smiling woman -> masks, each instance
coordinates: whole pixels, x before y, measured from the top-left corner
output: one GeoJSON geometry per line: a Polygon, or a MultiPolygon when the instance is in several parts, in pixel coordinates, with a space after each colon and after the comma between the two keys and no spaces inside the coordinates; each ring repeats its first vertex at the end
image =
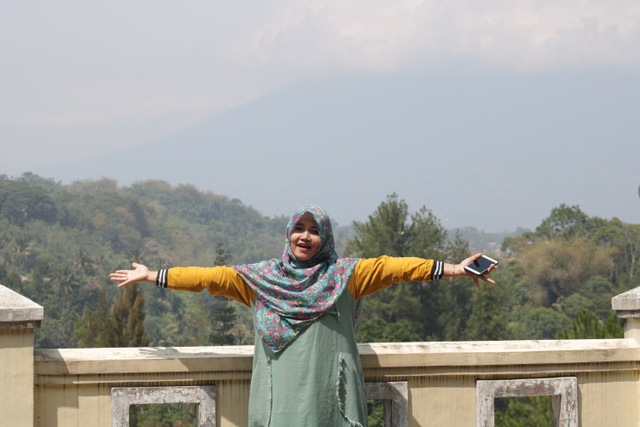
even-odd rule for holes
{"type": "Polygon", "coordinates": [[[299,260],[306,261],[312,259],[319,249],[320,243],[320,239],[318,227],[312,215],[308,212],[306,212],[294,227],[290,239],[290,246],[294,256],[299,260]]]}
{"type": "Polygon", "coordinates": [[[364,388],[364,377],[355,338],[355,328],[364,297],[388,287],[393,283],[436,280],[443,277],[466,276],[493,283],[492,279],[467,273],[463,267],[478,258],[480,253],[456,265],[418,258],[392,258],[385,256],[374,259],[340,258],[335,251],[330,218],[324,210],[316,206],[305,206],[297,211],[290,220],[285,235],[285,245],[282,259],[231,267],[201,268],[176,268],[151,272],[144,265],[133,264],[134,270],[119,270],[111,275],[112,280],[121,282],[120,286],[140,281],[155,282],[158,286],[178,290],[200,292],[206,288],[212,295],[224,295],[254,308],[256,335],[249,405],[249,426],[362,427],[367,425],[367,405],[364,388]]]}

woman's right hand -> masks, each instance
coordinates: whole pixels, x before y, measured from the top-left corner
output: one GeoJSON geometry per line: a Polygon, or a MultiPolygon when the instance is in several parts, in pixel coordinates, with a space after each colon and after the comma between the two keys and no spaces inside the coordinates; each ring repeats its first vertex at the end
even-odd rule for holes
{"type": "Polygon", "coordinates": [[[121,287],[131,283],[146,282],[155,283],[157,275],[157,272],[152,272],[144,265],[136,263],[132,263],[133,270],[118,270],[110,275],[111,280],[114,281],[121,282],[117,287],[121,287]]]}

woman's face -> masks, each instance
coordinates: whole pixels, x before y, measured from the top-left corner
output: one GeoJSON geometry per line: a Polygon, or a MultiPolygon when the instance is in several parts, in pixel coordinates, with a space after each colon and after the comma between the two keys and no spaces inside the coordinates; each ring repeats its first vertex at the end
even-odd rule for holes
{"type": "Polygon", "coordinates": [[[318,228],[311,214],[307,211],[299,220],[292,231],[290,238],[290,247],[293,254],[299,261],[308,261],[312,259],[314,255],[318,252],[321,242],[318,228]]]}

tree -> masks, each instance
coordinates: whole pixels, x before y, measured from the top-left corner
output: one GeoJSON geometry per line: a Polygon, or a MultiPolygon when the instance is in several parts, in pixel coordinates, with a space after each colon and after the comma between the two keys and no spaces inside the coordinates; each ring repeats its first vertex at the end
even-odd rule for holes
{"type": "Polygon", "coordinates": [[[400,320],[394,323],[389,323],[379,318],[374,318],[359,327],[356,333],[356,338],[358,342],[411,342],[420,341],[420,336],[414,331],[414,327],[412,323],[405,319],[400,320]]]}
{"type": "Polygon", "coordinates": [[[568,319],[560,313],[550,308],[542,307],[539,307],[528,310],[521,322],[524,327],[523,335],[520,339],[553,339],[559,331],[566,327],[568,319]]]}
{"type": "Polygon", "coordinates": [[[144,295],[143,291],[138,291],[136,283],[125,286],[123,291],[120,292],[119,297],[112,310],[106,333],[106,342],[108,347],[138,347],[147,346],[149,342],[148,337],[144,328],[144,295]]]}
{"type": "Polygon", "coordinates": [[[607,276],[613,267],[611,256],[613,249],[597,245],[594,241],[579,236],[571,239],[553,239],[529,246],[519,255],[528,279],[543,292],[544,298],[543,303],[548,306],[557,302],[559,297],[568,297],[577,291],[579,287],[592,277],[598,275],[607,276]]]}
{"type": "MultiPolygon", "coordinates": [[[[467,326],[473,308],[472,301],[478,291],[473,283],[465,278],[458,277],[425,284],[419,291],[423,305],[423,321],[428,331],[427,336],[433,340],[456,341],[465,339],[467,326]]],[[[450,263],[456,263],[470,256],[469,242],[462,238],[461,233],[457,230],[454,240],[447,245],[444,252],[444,259],[450,263]]]]}
{"type": "Polygon", "coordinates": [[[80,280],[74,269],[68,264],[66,263],[61,266],[53,270],[51,280],[54,286],[54,290],[65,297],[73,296],[81,284],[80,280]]]}
{"type": "Polygon", "coordinates": [[[3,266],[7,264],[10,259],[11,255],[9,249],[9,243],[10,245],[12,239],[11,238],[7,233],[3,233],[1,234],[0,235],[0,257],[2,258],[2,262],[3,266]]]}
{"type": "MultiPolygon", "coordinates": [[[[368,221],[363,223],[356,222],[352,223],[358,235],[347,241],[346,252],[347,256],[373,258],[385,255],[397,257],[414,256],[425,258],[442,259],[444,255],[446,232],[432,212],[425,207],[421,208],[416,214],[409,215],[408,205],[395,194],[387,196],[387,201],[381,203],[373,214],[368,216],[368,221]]],[[[412,325],[410,333],[422,339],[439,333],[438,316],[442,312],[439,306],[443,302],[439,299],[441,292],[439,284],[434,282],[426,284],[417,283],[394,284],[390,289],[366,297],[359,327],[366,331],[367,339],[377,340],[392,339],[393,335],[386,332],[390,328],[406,329],[406,324],[400,322],[408,322],[412,325]],[[384,326],[379,322],[368,325],[374,318],[384,321],[384,326]]],[[[360,335],[362,340],[366,335],[360,335]]]]}
{"type": "Polygon", "coordinates": [[[494,285],[486,285],[482,291],[473,294],[471,305],[472,307],[471,313],[467,321],[464,336],[468,340],[480,341],[497,340],[503,340],[507,338],[507,326],[505,305],[508,299],[507,290],[502,283],[494,285]]]}
{"type": "Polygon", "coordinates": [[[15,291],[20,292],[21,290],[22,281],[18,275],[14,273],[9,273],[4,266],[0,265],[0,284],[1,284],[15,291]]]}
{"type": "MultiPolygon", "coordinates": [[[[234,335],[230,333],[230,329],[235,325],[237,317],[235,309],[228,298],[219,296],[215,298],[215,314],[212,319],[214,323],[212,331],[209,339],[213,345],[231,345],[235,344],[236,340],[234,335]]],[[[223,266],[231,262],[232,256],[225,248],[222,240],[219,240],[216,247],[216,257],[213,263],[217,266],[223,266]]]]}
{"type": "Polygon", "coordinates": [[[79,343],[80,347],[88,348],[99,347],[111,347],[109,339],[108,329],[110,320],[110,312],[106,297],[106,289],[101,289],[99,299],[94,311],[90,310],[88,306],[85,309],[82,318],[75,318],[74,323],[76,330],[74,337],[79,343]]]}
{"type": "Polygon", "coordinates": [[[14,240],[14,245],[13,250],[15,255],[15,259],[18,264],[19,270],[23,270],[28,259],[31,254],[32,246],[31,248],[30,239],[24,236],[17,236],[14,240]]]}
{"type": "Polygon", "coordinates": [[[55,204],[51,198],[41,187],[29,185],[28,183],[9,180],[0,181],[0,219],[5,218],[10,222],[14,224],[21,225],[30,220],[37,219],[52,223],[56,221],[57,213],[57,209],[55,204]]]}
{"type": "MultiPolygon", "coordinates": [[[[222,296],[211,296],[207,294],[198,294],[193,296],[192,302],[187,311],[185,318],[185,327],[189,332],[185,338],[185,344],[194,346],[211,345],[236,345],[236,338],[230,331],[236,325],[237,317],[237,312],[229,299],[222,296]]],[[[229,264],[232,258],[231,254],[225,247],[223,241],[219,238],[215,250],[216,256],[214,262],[215,266],[223,266],[229,264]]]]}
{"type": "Polygon", "coordinates": [[[600,321],[593,313],[586,309],[578,313],[572,323],[572,327],[570,331],[565,330],[557,333],[557,339],[593,339],[620,338],[624,338],[624,332],[616,313],[612,314],[605,322],[600,321]]]}
{"type": "Polygon", "coordinates": [[[549,396],[532,396],[534,397],[514,398],[509,399],[508,408],[503,412],[497,410],[495,414],[495,427],[545,427],[552,424],[551,403],[549,396]]]}
{"type": "Polygon", "coordinates": [[[552,209],[550,216],[544,219],[540,225],[536,229],[536,234],[542,237],[550,238],[555,237],[562,237],[569,238],[574,236],[579,233],[585,234],[589,231],[587,226],[589,222],[589,217],[576,205],[570,207],[563,203],[558,207],[552,209]]]}
{"type": "Polygon", "coordinates": [[[145,262],[144,251],[139,247],[133,247],[128,254],[129,261],[132,263],[145,264],[145,262]]]}
{"type": "Polygon", "coordinates": [[[366,258],[371,258],[386,255],[395,257],[412,256],[431,258],[443,248],[446,237],[446,232],[436,217],[425,206],[409,218],[408,206],[403,200],[399,200],[395,193],[388,196],[386,202],[381,203],[373,214],[368,216],[369,220],[363,223],[354,221],[353,225],[357,232],[357,236],[347,242],[345,253],[349,256],[356,256],[366,258]]]}
{"type": "Polygon", "coordinates": [[[94,261],[91,257],[89,251],[81,247],[76,254],[76,265],[83,273],[91,274],[92,272],[90,271],[94,261]]]}
{"type": "Polygon", "coordinates": [[[595,233],[594,239],[597,243],[614,249],[613,259],[616,265],[616,275],[625,274],[631,279],[636,276],[637,262],[640,257],[640,224],[626,224],[614,217],[610,220],[595,233]]]}

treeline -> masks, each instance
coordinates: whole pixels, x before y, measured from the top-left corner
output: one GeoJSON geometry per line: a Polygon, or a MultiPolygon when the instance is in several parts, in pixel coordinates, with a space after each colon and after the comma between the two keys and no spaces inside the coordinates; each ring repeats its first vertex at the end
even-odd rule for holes
{"type": "MultiPolygon", "coordinates": [[[[19,177],[0,176],[0,283],[45,306],[45,318],[35,335],[37,347],[79,347],[216,345],[253,344],[253,323],[250,309],[221,297],[168,291],[151,285],[116,287],[107,276],[112,270],[128,268],[132,262],[145,263],[153,269],[192,265],[210,266],[249,263],[281,256],[288,217],[266,217],[239,201],[184,185],[172,186],[162,181],[147,181],[120,188],[114,180],[80,181],[65,185],[26,172],[19,177]]],[[[443,228],[439,219],[425,206],[411,214],[408,205],[394,194],[381,203],[367,221],[336,229],[338,251],[353,257],[413,256],[457,263],[471,254],[470,237],[479,245],[494,248],[501,265],[492,275],[498,285],[485,284],[480,293],[469,278],[446,279],[427,283],[402,283],[366,298],[357,333],[359,342],[369,342],[605,338],[622,336],[621,323],[611,309],[611,297],[640,285],[640,225],[585,215],[578,206],[559,205],[535,230],[491,235],[468,227],[452,235],[443,228]],[[505,236],[499,251],[494,242],[505,236]]],[[[549,399],[538,398],[525,401],[513,400],[496,413],[497,426],[550,425],[549,399]]],[[[174,408],[158,409],[135,417],[170,422],[185,417],[174,408]]],[[[382,425],[381,407],[374,407],[369,424],[382,425]]]]}
{"type": "MultiPolygon", "coordinates": [[[[622,223],[617,217],[610,220],[588,216],[576,206],[560,205],[533,231],[505,239],[502,245],[499,268],[491,275],[498,285],[485,284],[481,293],[477,291],[472,281],[466,278],[447,279],[429,283],[403,283],[367,298],[357,335],[359,340],[371,342],[400,341],[512,340],[531,339],[622,337],[621,323],[611,308],[611,297],[639,285],[640,225],[622,223]]],[[[470,255],[468,242],[459,235],[448,239],[440,222],[426,207],[411,216],[405,202],[392,195],[364,223],[354,223],[359,235],[347,244],[347,254],[351,256],[374,257],[384,254],[394,256],[416,256],[458,262],[470,255]]]]}
{"type": "MultiPolygon", "coordinates": [[[[170,292],[150,285],[119,289],[107,278],[110,272],[140,261],[155,269],[173,266],[239,264],[281,257],[284,231],[288,217],[266,217],[239,201],[184,185],[172,186],[162,181],[147,181],[119,188],[114,180],[80,181],[65,185],[28,173],[16,178],[0,177],[0,282],[45,306],[45,320],[35,336],[38,347],[243,344],[253,343],[251,311],[238,304],[204,294],[170,292]]],[[[610,297],[639,285],[640,226],[585,215],[577,206],[558,206],[535,230],[505,238],[502,244],[499,269],[493,274],[497,286],[486,285],[480,293],[467,277],[427,283],[402,283],[366,299],[357,334],[359,341],[423,341],[539,339],[621,336],[621,328],[610,307],[610,297]]],[[[389,196],[366,221],[337,231],[344,255],[361,257],[412,256],[458,262],[470,255],[470,244],[461,234],[449,235],[435,215],[425,207],[411,213],[408,205],[395,195],[389,196]]]]}
{"type": "MultiPolygon", "coordinates": [[[[361,342],[552,339],[621,338],[623,334],[621,322],[611,309],[611,296],[639,286],[640,225],[625,224],[616,218],[609,220],[588,216],[576,206],[560,205],[532,232],[505,238],[501,247],[498,270],[491,274],[497,285],[485,284],[480,293],[469,278],[446,279],[427,283],[402,283],[366,298],[356,335],[361,342]]],[[[364,223],[353,223],[358,235],[347,244],[347,255],[372,258],[382,255],[423,257],[457,263],[470,255],[469,242],[459,233],[450,237],[430,210],[423,208],[411,215],[405,202],[391,194],[364,223]]],[[[551,425],[551,403],[548,397],[503,400],[496,408],[496,427],[539,427],[551,425]]],[[[384,426],[381,403],[370,401],[369,426],[384,426]]]]}
{"type": "Polygon", "coordinates": [[[40,329],[36,330],[36,346],[43,347],[113,346],[147,344],[156,346],[253,343],[251,312],[232,302],[239,320],[232,325],[219,315],[229,304],[225,299],[196,294],[171,292],[151,286],[119,290],[107,277],[115,269],[130,268],[131,262],[145,263],[154,269],[193,265],[211,266],[218,262],[240,264],[281,256],[284,241],[283,234],[288,217],[266,217],[238,200],[198,190],[190,185],[172,186],[162,181],[147,181],[119,188],[114,180],[80,181],[65,185],[26,172],[23,176],[10,178],[0,174],[0,282],[44,306],[45,318],[40,329]],[[144,302],[144,309],[137,312],[137,320],[125,313],[134,307],[132,297],[144,302]],[[144,336],[134,331],[141,320],[144,324],[144,336]],[[108,330],[123,327],[132,329],[127,334],[108,330]],[[125,335],[140,339],[123,341],[125,335]]]}

